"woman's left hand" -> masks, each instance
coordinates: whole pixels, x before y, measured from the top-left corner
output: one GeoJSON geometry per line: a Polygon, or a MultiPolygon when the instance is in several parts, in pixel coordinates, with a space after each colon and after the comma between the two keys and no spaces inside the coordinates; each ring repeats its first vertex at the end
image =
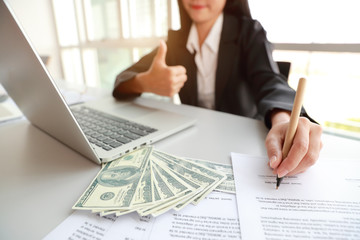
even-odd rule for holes
{"type": "Polygon", "coordinates": [[[279,112],[273,113],[272,122],[272,127],[267,135],[265,143],[269,160],[269,165],[273,170],[274,174],[276,174],[280,177],[294,175],[303,172],[316,162],[323,144],[321,140],[322,130],[321,126],[311,122],[306,117],[300,117],[292,145],[286,158],[283,160],[282,153],[282,148],[289,123],[289,112],[279,112]]]}

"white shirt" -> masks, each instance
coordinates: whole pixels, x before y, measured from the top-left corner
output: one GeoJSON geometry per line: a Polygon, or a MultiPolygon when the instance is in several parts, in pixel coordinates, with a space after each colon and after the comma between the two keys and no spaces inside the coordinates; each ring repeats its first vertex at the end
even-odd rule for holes
{"type": "Polygon", "coordinates": [[[223,21],[223,14],[221,14],[216,21],[213,26],[205,40],[200,49],[197,31],[193,22],[189,34],[186,47],[192,55],[196,51],[195,61],[197,68],[197,74],[198,96],[199,105],[206,108],[213,109],[215,108],[215,84],[218,54],[221,33],[222,29],[223,21]]]}

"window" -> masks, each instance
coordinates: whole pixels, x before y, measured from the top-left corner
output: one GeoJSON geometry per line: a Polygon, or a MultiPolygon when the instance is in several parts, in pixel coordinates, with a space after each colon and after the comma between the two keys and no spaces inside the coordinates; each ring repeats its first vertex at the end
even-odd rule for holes
{"type": "Polygon", "coordinates": [[[360,101],[360,96],[357,91],[360,87],[360,68],[357,66],[360,60],[360,31],[358,31],[360,20],[357,0],[344,0],[340,2],[332,0],[275,0],[271,1],[249,0],[251,11],[254,18],[259,20],[266,30],[269,40],[274,43],[275,50],[273,55],[275,60],[292,62],[289,80],[290,87],[296,88],[298,79],[303,76],[307,77],[308,81],[304,105],[311,116],[324,126],[325,131],[336,132],[360,139],[360,112],[356,106],[360,101]],[[339,130],[330,129],[335,127],[339,130]]]}
{"type": "Polygon", "coordinates": [[[360,44],[360,32],[353,28],[360,23],[360,16],[358,13],[358,0],[344,0],[340,2],[333,0],[274,0],[270,1],[256,0],[249,0],[251,11],[254,18],[259,20],[268,32],[268,37],[272,42],[279,43],[338,43],[342,44],[347,43],[355,43],[360,44]]]}
{"type": "MultiPolygon", "coordinates": [[[[360,31],[357,31],[360,20],[358,12],[358,0],[344,0],[340,2],[333,0],[275,0],[271,1],[255,0],[249,0],[251,11],[254,18],[259,20],[266,30],[270,41],[275,45],[274,57],[275,61],[288,61],[292,62],[289,80],[290,87],[296,88],[298,79],[303,76],[308,77],[308,83],[304,105],[311,116],[324,126],[340,126],[360,133],[360,127],[358,122],[360,118],[360,111],[356,111],[356,103],[360,102],[360,96],[357,92],[360,87],[360,69],[357,65],[360,61],[360,31]]],[[[176,29],[180,28],[177,0],[52,0],[62,60],[63,73],[65,80],[78,84],[84,84],[88,86],[100,86],[106,88],[112,88],[116,75],[124,69],[157,46],[160,38],[166,38],[168,28],[176,29]]]]}
{"type": "Polygon", "coordinates": [[[63,73],[65,80],[77,84],[84,84],[88,86],[97,87],[112,88],[116,75],[124,69],[157,46],[160,39],[166,37],[169,26],[174,29],[179,28],[179,22],[178,15],[170,16],[170,13],[178,12],[176,0],[52,0],[62,60],[63,73]]]}

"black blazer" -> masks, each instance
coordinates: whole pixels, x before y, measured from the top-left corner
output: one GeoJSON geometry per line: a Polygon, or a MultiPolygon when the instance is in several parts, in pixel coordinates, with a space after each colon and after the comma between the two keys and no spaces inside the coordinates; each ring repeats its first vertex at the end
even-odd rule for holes
{"type": "MultiPolygon", "coordinates": [[[[224,14],[224,19],[220,41],[218,56],[218,64],[216,72],[215,91],[215,109],[221,111],[238,115],[265,120],[266,127],[271,127],[270,118],[270,112],[274,109],[282,109],[291,111],[293,102],[295,95],[295,91],[289,87],[285,78],[280,74],[277,66],[272,57],[272,46],[266,37],[266,32],[258,21],[252,19],[246,18],[239,19],[231,15],[224,14]]],[[[194,56],[186,48],[188,32],[178,31],[169,31],[167,44],[168,48],[166,59],[167,65],[181,65],[186,68],[188,79],[179,93],[180,98],[182,103],[191,105],[198,106],[197,85],[197,71],[194,56]]],[[[157,51],[157,48],[153,51],[139,60],[139,61],[119,74],[116,79],[113,97],[120,99],[130,96],[121,95],[115,90],[119,83],[131,79],[138,73],[148,70],[157,51]]],[[[306,115],[304,109],[301,114],[306,115]]]]}

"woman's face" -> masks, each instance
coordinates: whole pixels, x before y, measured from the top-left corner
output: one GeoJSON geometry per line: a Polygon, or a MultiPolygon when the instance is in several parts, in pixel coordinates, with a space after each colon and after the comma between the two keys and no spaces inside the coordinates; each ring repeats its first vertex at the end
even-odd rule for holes
{"type": "Polygon", "coordinates": [[[226,2],[226,0],[182,0],[183,5],[185,9],[194,23],[199,24],[210,22],[214,22],[223,10],[226,2]]]}

